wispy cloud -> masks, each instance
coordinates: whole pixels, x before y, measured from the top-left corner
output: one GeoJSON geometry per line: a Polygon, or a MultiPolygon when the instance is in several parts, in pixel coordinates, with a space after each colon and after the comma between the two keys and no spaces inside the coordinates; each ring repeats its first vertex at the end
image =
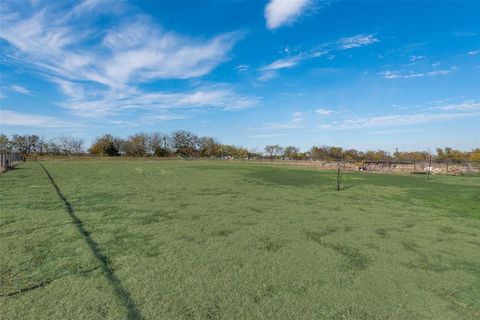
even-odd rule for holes
{"type": "Polygon", "coordinates": [[[399,126],[444,121],[474,117],[480,117],[480,112],[476,112],[474,113],[423,113],[404,115],[392,115],[372,117],[364,117],[339,121],[329,124],[324,124],[320,126],[320,129],[325,130],[338,130],[359,129],[379,127],[390,126],[399,126]]]}
{"type": "MultiPolygon", "coordinates": [[[[211,89],[193,88],[183,92],[149,92],[139,89],[139,85],[161,79],[188,79],[197,78],[208,74],[216,67],[229,59],[229,54],[234,45],[244,36],[242,30],[217,35],[208,39],[195,39],[163,29],[144,15],[130,10],[123,12],[114,8],[124,3],[86,0],[73,7],[57,6],[50,3],[38,4],[30,14],[17,14],[13,2],[11,8],[5,7],[0,11],[2,22],[0,37],[11,45],[9,53],[19,63],[28,63],[37,68],[46,79],[57,84],[60,91],[68,98],[61,105],[79,116],[99,116],[118,113],[127,109],[140,109],[212,106],[223,109],[236,109],[250,106],[257,101],[257,97],[248,97],[235,93],[232,87],[215,88],[211,89]],[[107,29],[99,30],[95,14],[98,10],[109,16],[117,23],[107,29]]],[[[28,90],[17,85],[16,91],[25,94],[30,94],[28,90]]]]}
{"type": "Polygon", "coordinates": [[[335,57],[332,53],[336,51],[340,51],[357,48],[380,42],[373,34],[360,34],[351,37],[341,38],[335,41],[324,43],[313,49],[302,52],[295,55],[279,59],[278,59],[267,65],[258,69],[260,73],[258,80],[265,81],[270,80],[278,76],[278,71],[282,69],[286,69],[295,67],[303,61],[318,58],[326,55],[329,60],[335,57]]]}
{"type": "Polygon", "coordinates": [[[480,53],[480,50],[473,50],[475,51],[470,51],[466,54],[471,56],[476,55],[480,53]]]}
{"type": "Polygon", "coordinates": [[[235,68],[236,70],[240,72],[244,72],[248,70],[249,70],[250,66],[249,68],[249,65],[241,64],[239,66],[238,64],[235,68]]]}
{"type": "Polygon", "coordinates": [[[83,117],[95,117],[111,115],[117,115],[124,111],[133,110],[149,112],[153,110],[162,111],[176,109],[184,113],[195,109],[214,108],[222,110],[231,110],[248,108],[253,106],[259,101],[258,97],[237,94],[230,85],[214,85],[207,87],[198,87],[187,91],[175,92],[145,92],[137,88],[126,88],[122,90],[114,90],[84,93],[80,88],[76,88],[77,84],[65,81],[59,81],[61,89],[68,98],[61,106],[72,111],[75,115],[83,117]]]}
{"type": "Polygon", "coordinates": [[[422,77],[426,74],[422,73],[416,73],[412,71],[403,74],[398,71],[386,71],[382,73],[383,78],[388,79],[400,79],[417,78],[422,77]]]}
{"type": "Polygon", "coordinates": [[[73,123],[73,122],[60,119],[53,117],[33,115],[25,114],[7,110],[0,110],[0,126],[26,126],[31,127],[52,128],[56,128],[77,126],[78,124],[73,123]]]}
{"type": "Polygon", "coordinates": [[[441,105],[429,108],[427,109],[431,110],[435,110],[454,111],[471,111],[480,110],[480,102],[478,102],[474,100],[467,100],[461,103],[455,104],[453,104],[441,105]]]}
{"type": "Polygon", "coordinates": [[[432,77],[442,75],[446,75],[451,73],[454,71],[458,70],[460,68],[453,66],[455,67],[453,67],[449,69],[441,69],[433,70],[426,72],[416,72],[411,70],[406,72],[404,71],[385,71],[381,73],[381,76],[385,79],[402,79],[419,78],[427,76],[432,77]]]}
{"type": "Polygon", "coordinates": [[[373,35],[371,34],[362,34],[351,37],[343,38],[342,38],[337,41],[337,48],[340,50],[346,50],[348,49],[357,48],[375,43],[380,41],[373,35]]]}
{"type": "Polygon", "coordinates": [[[258,78],[258,80],[265,81],[272,79],[277,76],[277,70],[286,69],[294,67],[302,60],[302,56],[298,55],[300,56],[289,57],[281,59],[279,59],[274,61],[268,65],[259,69],[259,70],[261,74],[258,78]]]}
{"type": "Polygon", "coordinates": [[[272,30],[284,25],[290,24],[296,20],[307,8],[312,2],[311,0],[270,0],[265,9],[265,15],[267,28],[272,30]]]}
{"type": "Polygon", "coordinates": [[[428,76],[432,76],[445,75],[450,74],[450,73],[459,69],[458,67],[453,67],[449,69],[433,70],[427,73],[428,76]]]}
{"type": "Polygon", "coordinates": [[[266,71],[284,69],[293,67],[297,65],[301,58],[300,56],[296,56],[294,57],[290,57],[276,60],[270,64],[260,69],[266,71]]]}
{"type": "Polygon", "coordinates": [[[322,115],[322,116],[326,116],[331,114],[334,112],[331,110],[326,109],[322,108],[320,108],[315,110],[316,113],[322,115]]]}
{"type": "Polygon", "coordinates": [[[25,95],[32,96],[32,94],[29,89],[26,88],[26,87],[18,85],[12,85],[8,87],[10,88],[9,89],[18,93],[25,95]]]}
{"type": "Polygon", "coordinates": [[[422,55],[414,56],[416,55],[411,55],[409,59],[409,60],[413,62],[424,59],[427,56],[422,55]]]}

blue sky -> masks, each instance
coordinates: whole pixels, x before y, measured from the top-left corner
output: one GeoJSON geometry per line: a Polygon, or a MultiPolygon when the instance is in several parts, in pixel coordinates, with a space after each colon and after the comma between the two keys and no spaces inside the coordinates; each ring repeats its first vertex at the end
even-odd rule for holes
{"type": "Polygon", "coordinates": [[[0,124],[2,133],[34,133],[50,137],[65,134],[84,137],[88,141],[104,133],[125,136],[141,131],[170,132],[177,129],[186,129],[201,135],[215,136],[224,142],[261,150],[267,144],[296,145],[305,150],[314,145],[338,145],[346,148],[400,150],[425,150],[448,146],[467,150],[480,145],[480,2],[412,1],[327,1],[301,0],[241,1],[87,1],[3,1],[0,5],[0,124]]]}

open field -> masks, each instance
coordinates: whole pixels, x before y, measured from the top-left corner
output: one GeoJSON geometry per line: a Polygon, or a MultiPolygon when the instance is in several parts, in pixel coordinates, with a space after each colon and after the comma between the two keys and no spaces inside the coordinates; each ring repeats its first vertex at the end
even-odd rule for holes
{"type": "Polygon", "coordinates": [[[344,190],[335,192],[335,172],[305,168],[202,161],[54,161],[42,163],[26,163],[0,176],[0,319],[378,319],[480,319],[480,177],[433,176],[428,182],[423,175],[394,175],[359,173],[344,173],[344,190]]]}

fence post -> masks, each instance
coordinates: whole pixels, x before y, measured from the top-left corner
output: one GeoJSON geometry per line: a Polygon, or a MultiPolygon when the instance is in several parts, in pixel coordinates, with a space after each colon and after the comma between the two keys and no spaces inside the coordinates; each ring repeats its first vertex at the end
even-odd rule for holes
{"type": "Polygon", "coordinates": [[[427,180],[429,180],[430,173],[431,169],[431,161],[432,159],[430,154],[429,156],[429,164],[427,172],[427,180]]]}
{"type": "Polygon", "coordinates": [[[341,190],[340,189],[340,160],[341,159],[337,158],[337,191],[341,190]]]}

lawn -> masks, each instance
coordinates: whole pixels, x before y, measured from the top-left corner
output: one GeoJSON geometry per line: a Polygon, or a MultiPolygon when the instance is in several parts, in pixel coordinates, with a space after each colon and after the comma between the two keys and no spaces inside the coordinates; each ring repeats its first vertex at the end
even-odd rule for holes
{"type": "Polygon", "coordinates": [[[480,319],[480,177],[433,176],[428,182],[424,175],[398,175],[351,173],[343,174],[343,190],[335,191],[335,172],[293,167],[210,161],[116,161],[54,161],[41,163],[26,163],[0,177],[0,319],[357,319],[480,319]]]}

